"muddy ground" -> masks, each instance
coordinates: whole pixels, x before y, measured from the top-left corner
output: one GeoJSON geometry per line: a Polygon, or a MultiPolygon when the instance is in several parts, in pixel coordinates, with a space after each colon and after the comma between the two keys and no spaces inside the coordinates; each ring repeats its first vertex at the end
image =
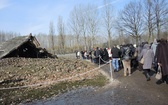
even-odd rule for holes
{"type": "MultiPolygon", "coordinates": [[[[168,105],[168,85],[166,84],[157,85],[154,72],[151,72],[151,81],[146,81],[143,71],[136,70],[132,70],[132,75],[130,76],[124,77],[123,74],[123,69],[118,72],[113,72],[114,79],[111,83],[101,88],[90,87],[84,88],[80,88],[60,95],[56,97],[54,97],[44,100],[36,101],[29,103],[25,103],[23,104],[30,105],[168,105]]],[[[102,68],[102,71],[107,72],[110,78],[109,65],[107,65],[102,68]]]]}

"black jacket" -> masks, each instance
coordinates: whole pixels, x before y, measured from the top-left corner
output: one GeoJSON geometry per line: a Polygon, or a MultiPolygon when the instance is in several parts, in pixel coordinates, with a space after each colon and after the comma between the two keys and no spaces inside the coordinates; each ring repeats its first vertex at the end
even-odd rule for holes
{"type": "Polygon", "coordinates": [[[121,53],[119,49],[117,47],[113,47],[111,51],[112,55],[112,58],[120,58],[120,53],[121,53]]]}
{"type": "Polygon", "coordinates": [[[133,50],[131,47],[127,46],[123,46],[121,49],[121,58],[126,60],[130,60],[132,57],[133,53],[132,49],[133,50]]]}
{"type": "Polygon", "coordinates": [[[109,56],[107,51],[106,48],[103,50],[103,60],[108,61],[109,60],[109,56]]]}

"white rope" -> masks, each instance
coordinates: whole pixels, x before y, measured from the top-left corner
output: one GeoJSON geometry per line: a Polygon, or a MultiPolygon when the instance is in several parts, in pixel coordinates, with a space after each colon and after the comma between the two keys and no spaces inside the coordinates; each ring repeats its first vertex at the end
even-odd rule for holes
{"type": "MultiPolygon", "coordinates": [[[[19,89],[23,88],[34,87],[44,85],[51,84],[63,81],[69,80],[76,77],[84,75],[100,68],[98,67],[96,68],[95,68],[91,70],[84,73],[78,74],[77,74],[74,76],[62,79],[54,81],[49,82],[45,82],[36,84],[29,85],[14,87],[4,88],[0,88],[0,90],[5,90],[16,89],[20,88],[19,89]]],[[[106,66],[104,65],[106,64],[99,66],[101,67],[106,66]]]]}

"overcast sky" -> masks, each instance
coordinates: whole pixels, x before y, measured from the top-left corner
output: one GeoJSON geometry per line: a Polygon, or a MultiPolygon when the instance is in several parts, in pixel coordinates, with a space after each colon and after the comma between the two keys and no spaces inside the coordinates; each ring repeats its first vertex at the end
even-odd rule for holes
{"type": "MultiPolygon", "coordinates": [[[[48,34],[49,30],[49,25],[50,21],[53,21],[56,29],[57,20],[58,16],[62,16],[65,22],[66,21],[67,21],[70,11],[72,11],[72,10],[75,5],[82,4],[87,4],[89,3],[94,4],[98,6],[98,9],[102,9],[103,7],[103,0],[0,0],[0,30],[2,31],[8,32],[10,31],[19,33],[22,35],[27,35],[30,33],[36,34],[41,33],[43,33],[48,34]]],[[[118,10],[122,9],[125,5],[131,1],[132,0],[111,0],[111,4],[113,5],[116,10],[118,10]]]]}

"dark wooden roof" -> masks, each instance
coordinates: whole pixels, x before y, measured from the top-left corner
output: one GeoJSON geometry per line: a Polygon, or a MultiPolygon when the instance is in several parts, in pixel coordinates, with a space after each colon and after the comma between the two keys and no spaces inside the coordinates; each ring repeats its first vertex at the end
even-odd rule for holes
{"type": "Polygon", "coordinates": [[[31,40],[34,40],[31,42],[35,44],[33,45],[36,45],[36,47],[40,46],[40,45],[36,39],[36,38],[30,35],[26,36],[22,36],[16,37],[12,39],[7,41],[0,44],[0,58],[4,57],[6,55],[14,50],[16,50],[18,47],[31,40]]]}

